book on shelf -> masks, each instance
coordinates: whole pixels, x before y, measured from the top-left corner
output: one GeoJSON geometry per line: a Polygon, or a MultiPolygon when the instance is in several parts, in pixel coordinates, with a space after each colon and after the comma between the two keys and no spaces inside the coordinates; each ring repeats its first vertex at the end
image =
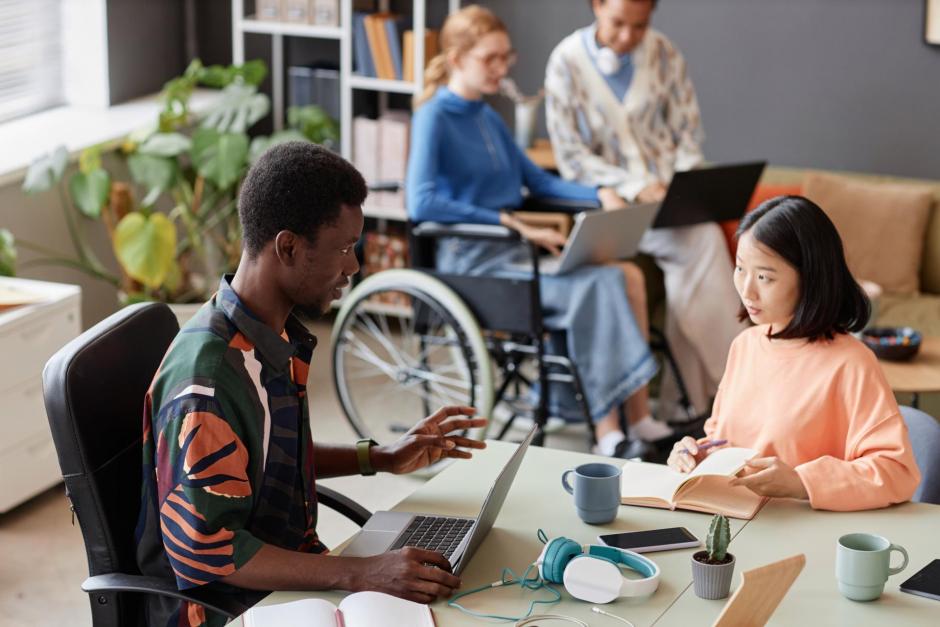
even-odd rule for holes
{"type": "Polygon", "coordinates": [[[311,0],[311,15],[313,19],[313,23],[320,26],[339,26],[339,0],[311,0]]]}
{"type": "Polygon", "coordinates": [[[354,72],[358,75],[366,77],[377,77],[369,46],[365,25],[365,20],[366,14],[362,12],[357,12],[353,14],[353,32],[354,72]]]}
{"type": "Polygon", "coordinates": [[[378,179],[379,163],[379,153],[378,146],[379,134],[378,121],[367,117],[358,116],[353,119],[352,156],[352,161],[354,165],[361,173],[367,184],[375,183],[378,179]]]}
{"type": "Polygon", "coordinates": [[[389,110],[379,117],[378,140],[378,150],[379,156],[377,178],[378,182],[387,184],[398,183],[398,190],[376,192],[376,205],[384,207],[402,209],[405,205],[403,189],[407,166],[410,122],[410,115],[404,111],[389,110]]]}
{"type": "Polygon", "coordinates": [[[764,499],[745,487],[728,485],[731,480],[744,466],[746,461],[757,455],[756,451],[747,448],[729,447],[716,450],[710,454],[689,473],[681,473],[665,465],[642,462],[627,462],[622,466],[621,487],[621,500],[622,504],[672,509],[682,509],[710,513],[719,513],[731,517],[750,520],[756,514],[764,499]]]}
{"type": "Polygon", "coordinates": [[[348,595],[337,606],[325,600],[312,598],[277,604],[253,607],[243,615],[244,627],[372,627],[378,625],[408,625],[412,627],[435,627],[434,619],[430,608],[425,605],[371,590],[348,595]]]}
{"type": "Polygon", "coordinates": [[[283,21],[291,23],[301,23],[305,24],[312,23],[312,16],[310,10],[310,0],[283,0],[282,15],[283,21]]]}
{"type": "Polygon", "coordinates": [[[282,20],[282,0],[256,0],[256,19],[267,21],[278,21],[282,20]]]}
{"type": "Polygon", "coordinates": [[[405,31],[411,28],[412,19],[407,16],[397,16],[393,19],[388,19],[384,21],[385,30],[389,48],[389,54],[391,59],[396,80],[403,80],[402,36],[405,31]]]}
{"type": "MultiPolygon", "coordinates": [[[[402,49],[403,51],[403,80],[410,82],[414,82],[414,66],[415,52],[414,31],[408,30],[404,32],[402,49]]],[[[423,67],[426,68],[428,64],[439,52],[437,31],[432,29],[426,29],[424,39],[424,50],[425,50],[423,67]]]]}
{"type": "Polygon", "coordinates": [[[339,71],[334,67],[327,67],[323,64],[315,64],[307,66],[289,66],[288,71],[288,101],[290,106],[319,105],[333,120],[338,120],[340,116],[340,84],[339,71]]]}
{"type": "Polygon", "coordinates": [[[365,26],[369,47],[378,78],[383,79],[394,80],[395,76],[386,31],[384,24],[386,20],[398,17],[390,13],[374,13],[365,16],[365,26]]]}

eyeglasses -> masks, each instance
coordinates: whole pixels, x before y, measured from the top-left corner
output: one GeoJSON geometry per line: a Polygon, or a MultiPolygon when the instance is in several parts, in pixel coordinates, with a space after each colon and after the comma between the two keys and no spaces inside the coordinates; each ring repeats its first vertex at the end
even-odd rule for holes
{"type": "Polygon", "coordinates": [[[516,50],[511,50],[506,53],[491,53],[483,55],[468,55],[484,64],[486,67],[491,68],[499,64],[509,68],[515,64],[518,58],[518,54],[516,50]]]}

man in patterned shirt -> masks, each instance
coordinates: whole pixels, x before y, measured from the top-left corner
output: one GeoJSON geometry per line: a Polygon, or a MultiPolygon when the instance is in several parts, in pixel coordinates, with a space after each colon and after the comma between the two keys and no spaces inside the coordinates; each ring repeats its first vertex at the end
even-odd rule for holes
{"type": "MultiPolygon", "coordinates": [[[[469,458],[468,448],[483,448],[484,444],[455,434],[486,423],[468,407],[446,407],[420,422],[395,444],[360,449],[312,442],[305,385],[315,340],[299,319],[322,315],[359,267],[353,250],[363,227],[362,203],[367,193],[364,180],[351,164],[326,149],[309,143],[293,142],[270,148],[250,170],[240,192],[239,209],[243,232],[243,255],[236,275],[223,277],[218,291],[182,329],[170,347],[145,399],[142,507],[137,531],[139,567],[144,574],[174,578],[180,590],[211,584],[222,591],[291,589],[378,590],[424,603],[450,594],[460,583],[440,553],[408,548],[369,558],[330,556],[317,536],[316,478],[380,471],[406,473],[446,457],[469,458]]],[[[198,605],[150,596],[147,621],[151,626],[223,624],[224,620],[198,605]]]]}
{"type": "MultiPolygon", "coordinates": [[[[682,55],[670,40],[649,25],[657,0],[590,0],[596,23],[568,35],[553,51],[546,67],[546,122],[559,169],[563,177],[587,184],[614,187],[624,199],[637,202],[661,202],[674,172],[697,167],[703,160],[701,146],[703,139],[698,102],[682,55]]],[[[654,257],[665,276],[667,307],[666,333],[697,411],[707,411],[722,374],[731,341],[743,328],[736,318],[738,299],[731,280],[732,266],[723,235],[715,222],[686,227],[647,230],[638,249],[654,257]]]]}

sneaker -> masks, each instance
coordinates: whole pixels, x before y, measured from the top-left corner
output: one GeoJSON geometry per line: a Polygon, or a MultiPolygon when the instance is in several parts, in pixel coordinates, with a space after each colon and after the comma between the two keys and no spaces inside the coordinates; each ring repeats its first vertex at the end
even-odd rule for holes
{"type": "Polygon", "coordinates": [[[642,440],[631,440],[627,438],[617,444],[614,451],[613,457],[617,458],[644,461],[651,461],[650,457],[656,454],[655,446],[642,440]]]}

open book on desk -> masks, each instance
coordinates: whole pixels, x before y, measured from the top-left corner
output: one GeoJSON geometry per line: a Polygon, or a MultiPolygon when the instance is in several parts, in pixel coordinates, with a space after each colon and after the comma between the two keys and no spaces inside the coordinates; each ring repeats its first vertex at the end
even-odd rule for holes
{"type": "Polygon", "coordinates": [[[733,518],[751,519],[760,507],[764,499],[743,486],[733,487],[727,484],[744,466],[746,461],[757,455],[756,451],[744,448],[730,447],[716,450],[709,455],[689,473],[680,473],[665,465],[642,462],[628,462],[623,465],[621,480],[621,500],[623,504],[673,509],[683,509],[711,513],[719,513],[733,518]]]}
{"type": "Polygon", "coordinates": [[[348,595],[337,606],[325,600],[311,598],[291,602],[251,608],[243,616],[244,627],[374,627],[380,625],[407,625],[411,627],[435,627],[432,611],[428,606],[378,592],[366,591],[348,595]]]}

